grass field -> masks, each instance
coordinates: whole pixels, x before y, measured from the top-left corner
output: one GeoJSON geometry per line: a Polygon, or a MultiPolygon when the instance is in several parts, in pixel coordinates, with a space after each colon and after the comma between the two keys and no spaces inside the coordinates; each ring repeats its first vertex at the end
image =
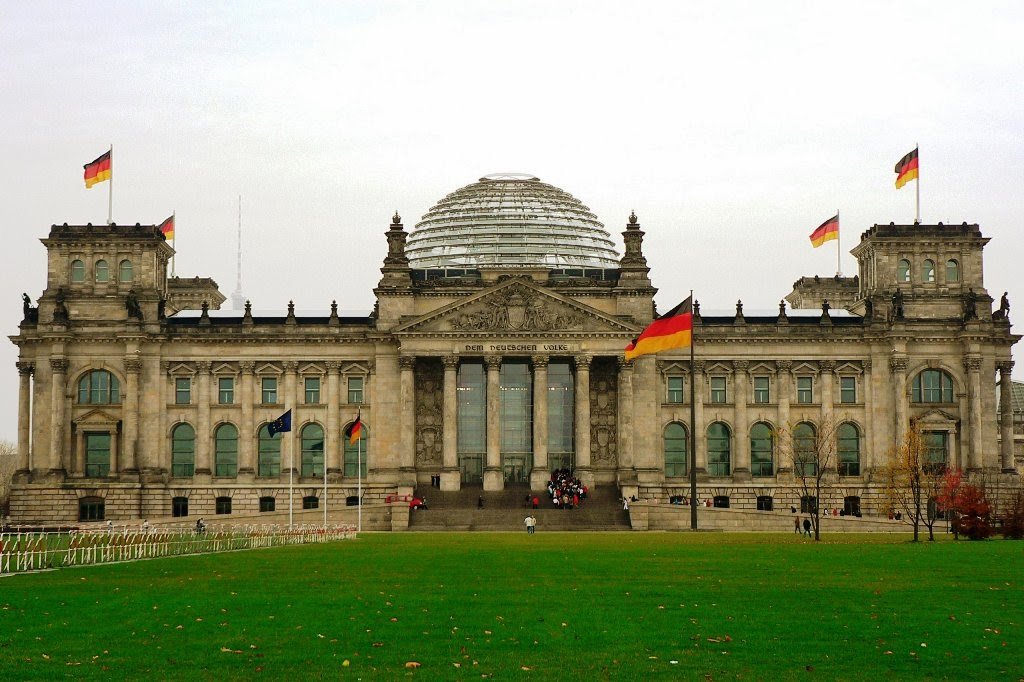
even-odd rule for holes
{"type": "Polygon", "coordinates": [[[1024,677],[1024,543],[1010,541],[909,543],[904,536],[879,535],[830,537],[816,545],[789,535],[619,533],[367,534],[349,542],[157,560],[14,576],[0,580],[0,679],[272,679],[297,678],[394,679],[641,679],[926,679],[1017,680],[1024,677]]]}

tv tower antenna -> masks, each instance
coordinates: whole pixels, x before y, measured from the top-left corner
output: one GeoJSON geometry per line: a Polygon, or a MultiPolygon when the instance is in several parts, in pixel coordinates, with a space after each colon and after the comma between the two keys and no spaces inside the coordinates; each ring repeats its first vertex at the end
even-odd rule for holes
{"type": "Polygon", "coordinates": [[[236,265],[237,271],[236,288],[232,295],[232,309],[239,311],[244,310],[245,297],[242,291],[242,206],[241,195],[238,196],[238,215],[237,238],[237,256],[236,265]]]}

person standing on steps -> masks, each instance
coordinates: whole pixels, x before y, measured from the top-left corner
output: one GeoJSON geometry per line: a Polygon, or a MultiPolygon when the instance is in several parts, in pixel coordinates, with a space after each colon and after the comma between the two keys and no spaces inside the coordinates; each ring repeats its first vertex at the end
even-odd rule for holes
{"type": "Polygon", "coordinates": [[[478,502],[477,509],[483,509],[484,507],[484,498],[481,494],[478,499],[478,502]]]}

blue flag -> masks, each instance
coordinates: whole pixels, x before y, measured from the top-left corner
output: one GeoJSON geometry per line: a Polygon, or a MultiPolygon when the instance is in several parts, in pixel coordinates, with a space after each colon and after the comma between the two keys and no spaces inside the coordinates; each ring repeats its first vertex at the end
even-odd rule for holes
{"type": "Polygon", "coordinates": [[[271,437],[278,433],[287,432],[291,432],[291,411],[290,409],[268,425],[268,432],[271,437]]]}

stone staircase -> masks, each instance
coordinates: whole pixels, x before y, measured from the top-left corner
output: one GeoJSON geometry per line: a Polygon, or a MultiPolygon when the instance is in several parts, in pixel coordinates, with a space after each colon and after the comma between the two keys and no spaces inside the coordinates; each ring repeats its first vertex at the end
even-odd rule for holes
{"type": "Polygon", "coordinates": [[[484,492],[478,484],[453,492],[443,492],[430,488],[417,491],[419,497],[426,496],[428,509],[409,512],[409,531],[512,531],[525,532],[524,520],[530,512],[537,518],[537,531],[617,531],[630,530],[629,514],[621,509],[617,488],[605,487],[590,491],[588,499],[578,508],[567,510],[553,507],[546,490],[531,491],[527,485],[512,486],[500,491],[484,492]],[[541,501],[536,511],[526,501],[534,495],[541,501]],[[477,507],[481,495],[484,501],[482,509],[477,507]]]}

